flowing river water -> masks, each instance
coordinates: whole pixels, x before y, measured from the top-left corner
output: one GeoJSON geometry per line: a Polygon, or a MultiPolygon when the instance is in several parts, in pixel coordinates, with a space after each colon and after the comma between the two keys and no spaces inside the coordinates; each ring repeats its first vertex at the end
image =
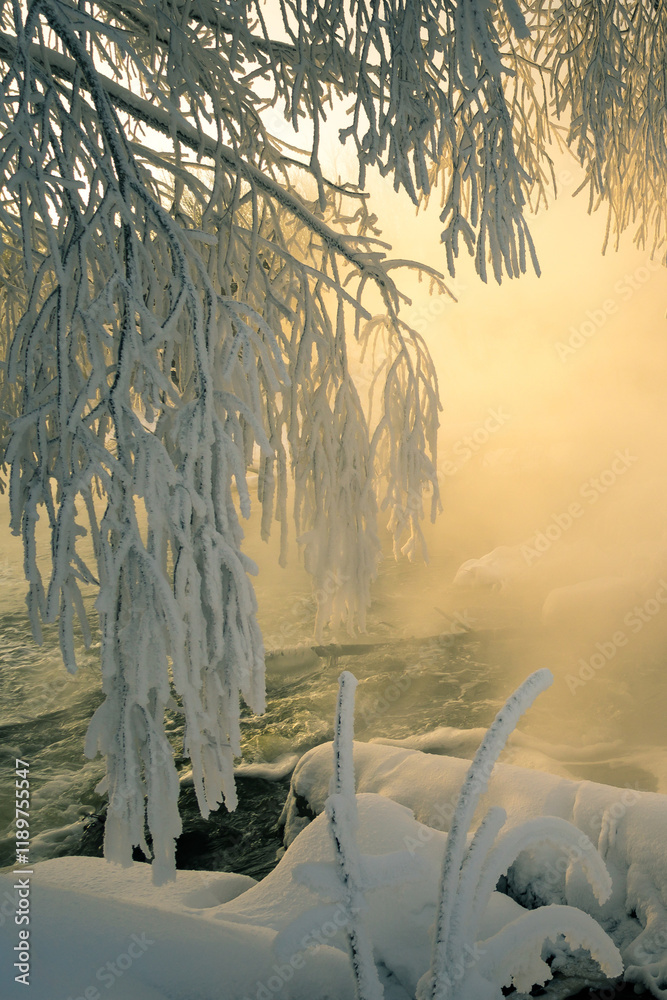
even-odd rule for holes
{"type": "MultiPolygon", "coordinates": [[[[251,520],[245,546],[262,567],[257,582],[261,622],[267,645],[267,712],[258,718],[243,710],[244,760],[239,772],[241,806],[235,816],[221,809],[207,824],[199,817],[187,776],[187,761],[176,756],[184,776],[182,805],[185,831],[179,843],[178,865],[235,870],[262,877],[275,863],[281,835],[276,826],[294,763],[306,750],[331,738],[338,675],[342,669],[352,670],[359,680],[356,714],[356,738],[402,740],[432,734],[422,746],[432,751],[471,757],[481,734],[465,732],[487,726],[506,697],[531,670],[548,665],[555,675],[554,685],[530,710],[504,757],[522,765],[621,786],[667,792],[667,767],[663,715],[667,689],[662,618],[648,616],[640,634],[613,649],[604,636],[586,636],[576,646],[541,625],[538,601],[529,588],[503,593],[451,586],[456,560],[449,549],[437,548],[429,566],[383,560],[366,634],[353,638],[341,633],[326,634],[318,647],[313,638],[314,606],[308,579],[295,560],[288,571],[277,569],[273,547],[262,544],[251,520]]],[[[102,760],[87,760],[82,752],[87,723],[100,701],[99,642],[79,651],[79,673],[69,676],[61,663],[55,627],[45,628],[43,646],[35,646],[26,617],[20,544],[7,534],[0,562],[1,669],[0,784],[0,866],[10,864],[13,840],[10,822],[13,785],[9,778],[15,756],[30,761],[32,784],[32,859],[101,851],[105,801],[94,789],[104,773],[102,760]]],[[[177,754],[181,734],[178,716],[169,721],[177,754]]],[[[94,621],[92,595],[86,603],[94,621]]]]}

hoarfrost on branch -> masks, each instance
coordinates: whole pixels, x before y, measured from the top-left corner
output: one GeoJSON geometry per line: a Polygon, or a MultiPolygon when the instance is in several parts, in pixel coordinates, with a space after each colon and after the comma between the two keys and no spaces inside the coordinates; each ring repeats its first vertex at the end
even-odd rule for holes
{"type": "MultiPolygon", "coordinates": [[[[234,807],[233,758],[240,752],[239,699],[262,712],[264,654],[240,520],[251,512],[246,470],[257,461],[263,537],[278,523],[284,562],[291,519],[319,594],[317,629],[333,621],[362,629],[380,554],[379,512],[389,525],[395,552],[413,556],[423,545],[420,526],[425,495],[433,517],[439,507],[436,446],[439,403],[436,375],[425,342],[401,317],[402,296],[379,234],[363,188],[370,168],[389,175],[416,205],[440,193],[444,261],[452,275],[462,245],[473,255],[480,278],[516,276],[538,261],[523,213],[545,202],[553,176],[550,142],[572,146],[581,162],[592,208],[607,199],[610,236],[634,223],[640,243],[664,236],[665,104],[663,2],[574,4],[497,0],[329,0],[325,3],[187,0],[138,2],[0,2],[1,121],[0,156],[0,306],[2,313],[1,458],[10,470],[11,529],[24,538],[29,615],[38,641],[43,623],[58,621],[65,664],[75,670],[75,618],[90,642],[81,585],[98,587],[104,702],[91,722],[87,751],[105,753],[110,804],[106,854],[127,864],[136,843],[145,848],[145,800],[158,878],[169,875],[178,831],[178,782],[164,720],[168,707],[182,711],[199,803],[205,814],[222,800],[234,807]],[[357,184],[327,179],[319,147],[329,108],[343,101],[350,120],[339,136],[357,154],[357,184]],[[348,349],[352,336],[375,361],[372,409],[351,374],[348,349]],[[45,517],[52,538],[48,580],[41,573],[35,523],[45,517]],[[323,585],[332,573],[340,583],[333,593],[323,585]]],[[[448,292],[441,273],[427,265],[413,265],[441,294],[448,292]]]]}

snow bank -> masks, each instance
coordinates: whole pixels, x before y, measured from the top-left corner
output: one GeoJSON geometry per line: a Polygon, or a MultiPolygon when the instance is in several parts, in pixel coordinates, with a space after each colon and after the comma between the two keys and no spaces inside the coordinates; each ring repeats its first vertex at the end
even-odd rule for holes
{"type": "Polygon", "coordinates": [[[325,946],[308,956],[308,962],[278,963],[273,947],[276,934],[270,927],[223,920],[221,903],[253,883],[248,877],[206,872],[178,872],[176,882],[159,888],[152,885],[149,866],[136,863],[124,870],[99,859],[67,858],[36,864],[31,881],[30,947],[31,955],[29,988],[14,982],[13,949],[18,942],[18,929],[13,922],[14,878],[6,874],[0,881],[1,916],[0,935],[0,979],[3,999],[29,996],[31,1000],[98,1000],[109,995],[129,1000],[247,1000],[302,1000],[316,996],[322,1000],[350,1000],[354,990],[346,954],[325,946]]]}
{"type": "Polygon", "coordinates": [[[453,585],[459,587],[483,588],[488,587],[494,590],[504,590],[509,582],[521,577],[526,572],[527,564],[521,552],[521,546],[511,546],[501,545],[481,557],[467,560],[458,569],[453,580],[453,585]]]}
{"type": "MultiPolygon", "coordinates": [[[[93,858],[67,858],[36,864],[31,889],[31,1000],[101,1000],[114,985],[125,1000],[352,1000],[355,994],[346,947],[346,933],[355,916],[337,896],[340,886],[325,815],[308,826],[286,852],[277,868],[258,884],[248,877],[206,872],[178,872],[176,882],[158,888],[151,883],[149,866],[136,864],[125,870],[93,858]]],[[[358,843],[364,864],[362,876],[368,887],[364,916],[387,1000],[410,1000],[429,963],[431,950],[430,929],[436,913],[438,881],[447,836],[416,821],[408,808],[380,795],[358,795],[358,843]]],[[[509,982],[514,971],[495,960],[495,953],[515,934],[515,921],[535,916],[508,897],[493,891],[478,925],[479,944],[463,949],[452,978],[495,990],[487,996],[500,1000],[501,977],[509,982]]],[[[13,986],[3,996],[22,996],[21,987],[13,984],[11,951],[18,934],[6,906],[1,928],[0,978],[13,986]]],[[[569,955],[573,970],[590,974],[590,961],[561,942],[546,953],[569,955]]],[[[541,917],[556,939],[561,906],[541,917]]],[[[12,876],[4,876],[0,890],[3,902],[11,898],[12,876]]],[[[533,970],[540,963],[540,940],[525,968],[533,970]]],[[[569,912],[562,928],[573,930],[569,912]]],[[[463,993],[467,1000],[481,1000],[475,994],[463,993]]],[[[582,923],[582,938],[592,934],[582,923]]]]}
{"type": "MultiPolygon", "coordinates": [[[[564,852],[547,845],[523,852],[508,873],[508,886],[513,898],[528,906],[551,904],[577,906],[594,917],[618,945],[626,965],[625,980],[644,984],[657,998],[667,996],[659,987],[667,981],[667,796],[570,779],[504,764],[497,764],[489,780],[487,794],[473,821],[474,826],[490,806],[502,807],[508,815],[506,830],[526,820],[547,816],[558,817],[574,824],[601,852],[612,879],[612,895],[601,905],[583,874],[587,849],[583,840],[564,852]]],[[[470,765],[467,760],[434,756],[410,749],[355,743],[354,756],[358,792],[376,792],[413,810],[416,819],[431,829],[448,830],[462,783],[470,765]]],[[[331,775],[331,743],[310,750],[297,765],[283,816],[286,844],[324,807],[331,775]]]]}
{"type": "Polygon", "coordinates": [[[616,630],[616,626],[637,603],[642,603],[644,599],[638,581],[623,577],[607,576],[584,580],[573,584],[556,588],[549,592],[542,607],[541,618],[545,625],[556,630],[576,628],[587,633],[603,636],[616,630]]]}
{"type": "MultiPolygon", "coordinates": [[[[134,864],[125,870],[91,858],[64,858],[37,864],[31,877],[30,995],[33,1000],[101,1000],[113,986],[124,1000],[350,1000],[356,992],[347,951],[349,929],[357,919],[338,873],[326,815],[310,820],[331,793],[332,751],[330,743],[307,753],[296,768],[285,813],[289,845],[276,869],[262,881],[221,873],[179,871],[175,883],[153,886],[149,866],[134,864]]],[[[506,765],[495,765],[482,806],[487,821],[468,842],[466,879],[479,882],[479,890],[460,914],[461,948],[447,969],[455,1000],[501,1000],[503,985],[525,989],[557,972],[557,996],[566,997],[586,983],[602,987],[622,971],[615,948],[600,934],[603,927],[623,953],[627,980],[645,984],[658,997],[665,972],[667,873],[667,798],[568,779],[506,765]],[[508,895],[495,891],[498,875],[507,870],[508,895]],[[598,854],[582,834],[587,832],[607,864],[609,879],[598,854]]],[[[429,969],[446,832],[469,761],[431,756],[409,749],[356,743],[353,750],[357,785],[359,905],[386,1000],[412,1000],[429,969]]],[[[0,978],[8,998],[26,995],[14,981],[13,950],[19,935],[13,920],[15,877],[7,873],[0,881],[0,978]]]]}
{"type": "MultiPolygon", "coordinates": [[[[500,759],[512,764],[570,778],[577,777],[572,767],[599,762],[607,765],[610,760],[622,758],[624,764],[634,759],[621,740],[582,746],[550,743],[516,728],[510,735],[500,759]]],[[[375,737],[369,740],[370,743],[422,751],[426,753],[472,759],[486,733],[486,729],[482,727],[464,729],[448,726],[441,726],[423,733],[403,738],[375,737]]],[[[640,753],[636,755],[638,768],[648,772],[659,781],[640,753]]]]}

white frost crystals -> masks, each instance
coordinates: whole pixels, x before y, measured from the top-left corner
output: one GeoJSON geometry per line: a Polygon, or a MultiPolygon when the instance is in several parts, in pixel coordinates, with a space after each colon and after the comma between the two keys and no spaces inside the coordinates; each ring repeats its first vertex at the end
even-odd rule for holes
{"type": "MultiPolygon", "coordinates": [[[[571,905],[547,905],[530,912],[495,892],[497,883],[522,851],[542,843],[572,852],[601,904],[611,896],[612,881],[603,861],[591,842],[570,823],[555,816],[529,820],[501,834],[507,815],[501,807],[490,808],[470,838],[468,830],[495,763],[519,718],[554,679],[548,670],[539,670],[531,675],[506,702],[486,734],[463,782],[446,842],[432,938],[431,964],[417,984],[416,1000],[502,1000],[502,987],[511,985],[524,992],[553,978],[547,959],[570,949],[586,948],[608,978],[620,977],[624,966],[616,946],[592,917],[571,905]],[[573,844],[585,849],[573,853],[573,844]],[[500,919],[489,914],[502,912],[500,919]]],[[[298,865],[293,875],[313,890],[344,906],[351,916],[346,931],[359,1000],[378,1000],[385,994],[373,960],[373,943],[382,955],[382,944],[370,941],[364,915],[367,907],[366,892],[384,885],[418,880],[423,874],[414,850],[372,857],[360,854],[357,842],[358,819],[355,791],[353,757],[353,702],[356,680],[348,671],[341,674],[334,740],[334,775],[325,808],[334,849],[334,864],[298,865]]]]}
{"type": "MultiPolygon", "coordinates": [[[[423,339],[398,319],[401,297],[363,191],[322,177],[316,140],[300,152],[267,134],[262,117],[274,105],[277,114],[322,121],[331,94],[356,91],[366,64],[314,4],[299,14],[313,59],[306,71],[301,44],[274,46],[255,0],[138,3],[44,1],[0,6],[0,454],[10,471],[11,529],[23,538],[31,625],[39,643],[43,625],[58,622],[63,659],[73,674],[79,637],[91,645],[90,615],[99,617],[103,704],[91,723],[86,751],[106,755],[109,810],[105,836],[105,856],[128,866],[134,845],[154,854],[156,879],[174,877],[174,840],[181,831],[174,752],[190,757],[201,812],[236,803],[232,762],[240,753],[240,699],[256,714],[264,707],[264,653],[251,577],[257,569],[243,550],[242,518],[257,510],[264,540],[277,522],[283,563],[292,520],[316,591],[318,630],[331,621],[362,629],[380,554],[378,509],[389,511],[394,545],[412,551],[418,540],[423,491],[437,509],[438,380],[423,339]],[[354,338],[372,348],[384,336],[378,397],[372,424],[350,371],[348,344],[354,338]],[[168,715],[176,707],[184,719],[183,748],[168,715]],[[251,500],[245,472],[258,462],[257,495],[251,500]],[[320,52],[332,43],[337,53],[323,78],[320,52]],[[369,321],[380,309],[382,333],[369,321]],[[259,94],[255,79],[273,80],[259,94]]],[[[439,271],[419,265],[434,290],[447,293],[439,271]]],[[[373,40],[385,49],[385,28],[373,40]]]]}

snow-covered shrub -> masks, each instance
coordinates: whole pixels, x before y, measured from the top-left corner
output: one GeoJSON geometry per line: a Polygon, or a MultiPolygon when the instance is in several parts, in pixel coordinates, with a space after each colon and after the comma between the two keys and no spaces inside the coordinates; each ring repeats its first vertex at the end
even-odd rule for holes
{"type": "MultiPolygon", "coordinates": [[[[529,708],[536,696],[552,683],[553,677],[548,669],[535,672],[511,695],[492,723],[473,760],[463,783],[448,834],[441,879],[431,966],[418,985],[417,1000],[452,1000],[456,997],[480,1000],[478,977],[494,984],[497,992],[489,991],[488,997],[501,997],[500,987],[512,983],[520,990],[551,978],[551,970],[542,960],[540,952],[544,939],[556,940],[560,934],[587,947],[608,975],[615,976],[622,972],[622,961],[614,944],[589,915],[569,906],[548,906],[520,917],[484,943],[484,954],[471,976],[475,988],[471,992],[465,979],[453,981],[449,973],[465,945],[475,945],[479,921],[500,876],[504,874],[521,851],[532,844],[545,841],[566,847],[574,843],[581,844],[581,833],[568,822],[549,817],[524,824],[498,837],[507,816],[500,807],[489,810],[469,843],[467,836],[480,797],[485,791],[494,765],[521,715],[529,708]]],[[[589,842],[585,870],[601,903],[611,894],[611,880],[601,858],[589,842]]]]}
{"type": "MultiPolygon", "coordinates": [[[[610,979],[621,974],[624,966],[616,946],[591,916],[573,906],[551,905],[519,913],[494,925],[491,935],[481,930],[498,881],[523,850],[545,843],[559,850],[571,850],[601,904],[612,894],[611,878],[595,846],[572,824],[558,817],[536,817],[501,834],[507,813],[497,806],[488,810],[471,838],[467,833],[495,763],[510,733],[536,696],[553,681],[548,669],[532,674],[507,701],[488,730],[463,782],[446,841],[432,942],[431,966],[417,983],[417,1000],[502,1000],[502,986],[514,985],[521,992],[550,979],[553,971],[543,958],[564,948],[586,949],[610,979]],[[461,956],[474,958],[462,963],[461,956]]],[[[379,887],[420,877],[420,859],[407,850],[380,856],[361,855],[355,838],[358,825],[353,759],[353,702],[356,679],[347,671],[340,678],[333,748],[333,776],[325,808],[333,845],[334,864],[301,864],[294,872],[299,881],[333,901],[328,908],[343,905],[350,918],[345,926],[359,1000],[379,1000],[384,994],[373,959],[373,945],[364,922],[367,892],[379,887]]],[[[326,919],[326,907],[317,910],[318,920],[326,919]]]]}

